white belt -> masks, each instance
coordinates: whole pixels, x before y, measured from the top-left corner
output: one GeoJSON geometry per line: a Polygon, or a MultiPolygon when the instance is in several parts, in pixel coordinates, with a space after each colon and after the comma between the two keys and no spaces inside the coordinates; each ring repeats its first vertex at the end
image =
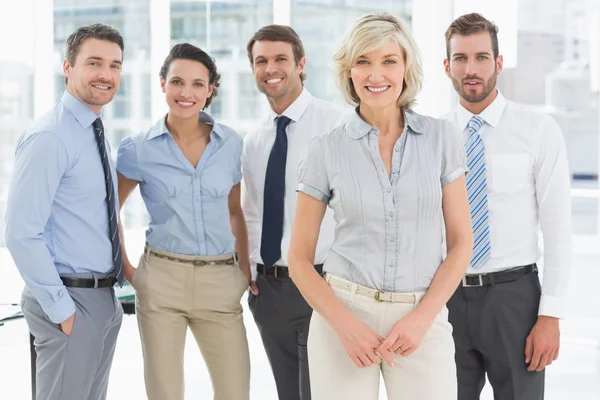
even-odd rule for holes
{"type": "Polygon", "coordinates": [[[418,298],[416,294],[408,294],[402,293],[386,292],[359,285],[347,280],[328,273],[324,276],[330,286],[349,291],[352,291],[353,287],[356,287],[355,293],[374,299],[379,302],[402,303],[416,304],[418,302],[418,298]]]}

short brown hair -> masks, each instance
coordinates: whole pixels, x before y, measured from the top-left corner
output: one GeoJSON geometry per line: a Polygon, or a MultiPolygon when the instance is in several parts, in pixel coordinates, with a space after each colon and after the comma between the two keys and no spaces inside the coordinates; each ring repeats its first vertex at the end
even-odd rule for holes
{"type": "MultiPolygon", "coordinates": [[[[273,24],[263,27],[256,32],[249,41],[247,45],[247,53],[251,66],[253,66],[253,55],[252,50],[255,42],[260,41],[285,42],[291,44],[296,65],[298,65],[299,62],[305,55],[303,44],[296,32],[289,26],[273,24]]],[[[307,75],[303,71],[300,75],[301,81],[305,80],[307,75]]]]}
{"type": "MultiPolygon", "coordinates": [[[[84,41],[88,39],[94,39],[103,40],[115,43],[119,46],[122,52],[124,51],[124,44],[123,37],[117,29],[109,25],[101,23],[95,23],[90,25],[80,27],[69,36],[66,43],[66,58],[70,65],[75,65],[76,58],[84,41]]],[[[68,80],[65,76],[65,84],[68,80]]]]}
{"type": "Polygon", "coordinates": [[[472,35],[481,32],[488,32],[491,38],[493,54],[496,59],[499,55],[499,48],[497,35],[498,33],[498,27],[493,23],[478,13],[472,13],[463,15],[453,21],[447,30],[445,34],[447,57],[450,60],[450,39],[456,34],[464,36],[472,35]]]}

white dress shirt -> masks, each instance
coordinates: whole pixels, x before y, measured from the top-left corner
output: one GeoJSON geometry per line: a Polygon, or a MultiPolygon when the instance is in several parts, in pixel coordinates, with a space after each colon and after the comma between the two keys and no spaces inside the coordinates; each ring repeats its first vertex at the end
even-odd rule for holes
{"type": "MultiPolygon", "coordinates": [[[[479,131],[484,144],[487,174],[488,206],[490,217],[491,258],[482,269],[474,270],[469,267],[468,273],[485,273],[498,271],[537,262],[540,257],[539,234],[541,229],[544,251],[544,264],[542,294],[538,314],[561,318],[564,314],[566,296],[572,261],[572,241],[570,175],[563,136],[558,125],[550,116],[507,100],[499,93],[493,102],[479,116],[486,122],[479,131]]],[[[467,139],[467,125],[473,114],[460,105],[446,117],[455,124],[456,129],[462,133],[465,143],[467,139]]]]}
{"type": "MultiPolygon", "coordinates": [[[[292,224],[295,216],[297,200],[298,165],[304,149],[313,137],[332,131],[341,121],[344,110],[334,104],[312,97],[307,90],[303,89],[302,93],[282,114],[292,119],[286,129],[288,140],[288,148],[286,165],[283,236],[281,246],[281,258],[275,265],[287,266],[292,224]]],[[[269,156],[276,137],[276,125],[275,118],[279,116],[271,110],[261,121],[257,127],[248,133],[244,140],[244,147],[242,153],[242,168],[243,172],[242,189],[242,206],[248,229],[250,261],[253,280],[256,276],[256,265],[263,262],[260,254],[263,214],[263,201],[265,178],[269,156]]],[[[323,218],[314,261],[316,265],[324,262],[328,251],[333,241],[335,224],[332,213],[329,209],[323,218]]]]}

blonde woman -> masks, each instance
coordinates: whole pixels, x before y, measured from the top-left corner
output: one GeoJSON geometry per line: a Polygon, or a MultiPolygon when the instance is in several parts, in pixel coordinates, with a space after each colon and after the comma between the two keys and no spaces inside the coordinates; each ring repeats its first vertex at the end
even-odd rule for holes
{"type": "Polygon", "coordinates": [[[298,200],[288,264],[292,278],[315,312],[311,320],[308,343],[309,366],[313,400],[336,399],[378,400],[380,374],[385,381],[388,399],[456,399],[457,391],[453,341],[445,304],[457,287],[470,261],[473,241],[465,180],[466,158],[462,142],[449,123],[417,114],[411,109],[421,87],[422,71],[416,45],[405,23],[386,13],[372,13],[360,18],[347,34],[334,59],[338,83],[347,100],[356,107],[334,131],[316,138],[308,145],[299,167],[298,200]],[[320,225],[327,205],[333,209],[336,222],[335,239],[324,266],[324,280],[312,267],[320,225]],[[443,259],[444,225],[447,257],[443,259]]]}

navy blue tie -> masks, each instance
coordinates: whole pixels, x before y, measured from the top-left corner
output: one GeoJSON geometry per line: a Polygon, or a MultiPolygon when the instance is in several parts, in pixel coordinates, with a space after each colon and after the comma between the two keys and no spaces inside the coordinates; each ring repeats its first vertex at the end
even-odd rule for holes
{"type": "Polygon", "coordinates": [[[285,180],[287,153],[288,143],[285,129],[291,120],[285,116],[279,116],[277,119],[277,125],[276,138],[269,157],[265,178],[262,231],[260,252],[263,262],[266,267],[272,267],[281,257],[281,244],[283,233],[285,188],[285,180]]]}
{"type": "Polygon", "coordinates": [[[102,122],[99,117],[93,122],[93,126],[100,155],[105,178],[105,184],[107,195],[107,207],[109,223],[109,235],[111,240],[112,250],[112,258],[117,281],[122,287],[123,281],[123,269],[121,253],[120,238],[118,229],[117,214],[114,197],[114,186],[106,148],[104,131],[102,122]]]}

